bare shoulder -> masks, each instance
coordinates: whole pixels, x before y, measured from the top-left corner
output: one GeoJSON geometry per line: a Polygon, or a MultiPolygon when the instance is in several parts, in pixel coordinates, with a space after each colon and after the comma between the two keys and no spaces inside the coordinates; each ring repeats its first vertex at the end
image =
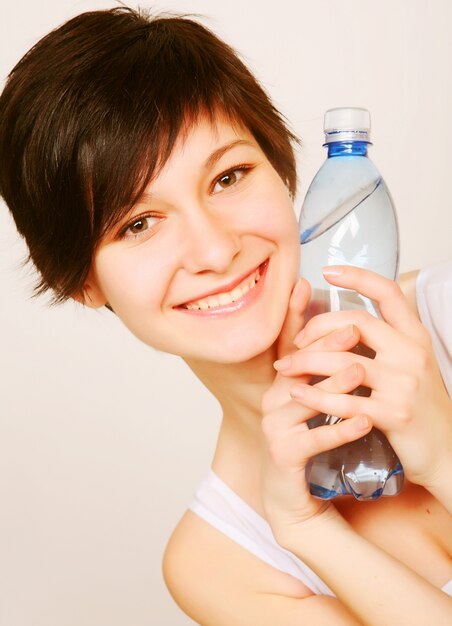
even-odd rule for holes
{"type": "Polygon", "coordinates": [[[399,276],[398,283],[408,302],[410,306],[414,313],[418,316],[418,311],[416,297],[416,280],[420,270],[416,270],[404,273],[399,276]]]}
{"type": "Polygon", "coordinates": [[[166,549],[163,562],[163,573],[166,584],[172,596],[181,609],[199,624],[206,626],[273,626],[277,623],[281,626],[295,626],[303,618],[309,619],[312,626],[334,623],[338,626],[356,626],[356,622],[349,612],[334,598],[316,596],[301,582],[289,575],[279,571],[254,556],[192,512],[187,511],[172,534],[166,549]]]}
{"type": "Polygon", "coordinates": [[[237,597],[243,600],[248,594],[263,593],[277,593],[292,597],[303,597],[313,594],[308,588],[293,577],[276,570],[254,556],[192,512],[187,511],[172,534],[166,549],[163,562],[163,574],[170,593],[181,608],[191,616],[210,612],[209,605],[214,613],[222,603],[220,599],[226,595],[230,603],[237,597]]]}

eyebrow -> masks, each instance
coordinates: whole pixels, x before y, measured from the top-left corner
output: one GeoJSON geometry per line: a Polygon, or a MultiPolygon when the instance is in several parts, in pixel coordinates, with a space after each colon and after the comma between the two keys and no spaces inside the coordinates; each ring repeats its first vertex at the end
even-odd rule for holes
{"type": "Polygon", "coordinates": [[[204,165],[205,169],[209,169],[213,167],[220,159],[224,154],[233,148],[239,145],[244,145],[248,146],[255,147],[254,144],[247,140],[242,139],[238,139],[231,142],[219,148],[212,153],[206,160],[204,165]]]}
{"type": "MultiPolygon", "coordinates": [[[[221,158],[224,154],[237,146],[243,145],[245,146],[256,147],[255,144],[247,140],[241,139],[237,139],[217,149],[209,155],[204,164],[204,167],[206,170],[212,168],[221,158]]],[[[153,196],[151,192],[145,191],[135,205],[136,206],[146,201],[150,200],[153,196]]]]}

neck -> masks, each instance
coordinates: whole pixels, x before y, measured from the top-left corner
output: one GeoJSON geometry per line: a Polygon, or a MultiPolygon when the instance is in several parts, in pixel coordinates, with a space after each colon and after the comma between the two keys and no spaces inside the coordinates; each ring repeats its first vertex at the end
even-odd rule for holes
{"type": "Polygon", "coordinates": [[[267,351],[246,362],[231,364],[221,364],[187,360],[187,364],[206,387],[218,400],[222,408],[223,416],[216,449],[212,464],[214,471],[238,493],[247,499],[255,508],[259,509],[259,502],[252,502],[259,478],[263,441],[261,429],[261,408],[262,396],[274,379],[276,373],[273,366],[276,356],[276,346],[271,346],[267,351]]]}
{"type": "Polygon", "coordinates": [[[187,364],[206,387],[218,400],[222,408],[224,418],[230,420],[241,422],[246,425],[251,417],[253,425],[255,416],[260,417],[262,395],[274,378],[276,373],[273,367],[276,356],[276,346],[271,346],[268,350],[245,362],[228,364],[214,363],[187,359],[187,364]]]}

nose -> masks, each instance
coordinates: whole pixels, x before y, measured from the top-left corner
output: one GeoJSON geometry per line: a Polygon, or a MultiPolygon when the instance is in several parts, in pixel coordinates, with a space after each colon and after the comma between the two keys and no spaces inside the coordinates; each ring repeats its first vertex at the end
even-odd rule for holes
{"type": "Polygon", "coordinates": [[[187,216],[184,222],[184,238],[185,244],[184,267],[192,273],[198,273],[212,271],[220,274],[225,272],[240,249],[240,235],[234,231],[230,224],[226,224],[224,219],[207,208],[203,207],[192,207],[193,210],[187,212],[187,216]]]}

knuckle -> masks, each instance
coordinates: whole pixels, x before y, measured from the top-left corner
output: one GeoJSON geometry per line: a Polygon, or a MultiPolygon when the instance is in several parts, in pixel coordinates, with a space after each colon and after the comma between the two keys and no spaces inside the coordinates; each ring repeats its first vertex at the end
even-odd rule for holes
{"type": "Polygon", "coordinates": [[[263,415],[267,415],[284,407],[290,399],[290,390],[294,383],[291,378],[287,378],[279,377],[273,384],[271,387],[264,392],[261,401],[261,411],[263,415]]]}
{"type": "Polygon", "coordinates": [[[397,407],[394,412],[394,417],[400,426],[405,426],[409,424],[412,420],[412,413],[411,408],[408,403],[403,403],[397,407]]]}
{"type": "Polygon", "coordinates": [[[422,346],[418,346],[413,355],[413,360],[412,362],[414,366],[416,372],[423,373],[430,369],[431,363],[431,357],[430,353],[428,349],[422,346]]]}
{"type": "Polygon", "coordinates": [[[430,354],[433,350],[433,346],[432,339],[430,334],[424,326],[420,325],[419,330],[419,342],[430,354]]]}
{"type": "Polygon", "coordinates": [[[290,463],[293,457],[293,453],[288,446],[284,438],[280,437],[270,443],[268,447],[268,451],[271,458],[277,467],[287,467],[290,463]]]}
{"type": "Polygon", "coordinates": [[[388,280],[387,285],[387,292],[388,298],[403,298],[405,297],[400,286],[394,281],[388,280]]]}
{"type": "Polygon", "coordinates": [[[429,349],[422,346],[417,345],[415,349],[410,349],[409,354],[409,371],[399,371],[397,374],[397,383],[399,391],[408,398],[412,399],[421,389],[424,383],[426,377],[432,370],[433,363],[432,354],[429,349]]]}
{"type": "Polygon", "coordinates": [[[360,327],[365,327],[373,318],[370,313],[365,310],[357,310],[353,312],[353,316],[356,321],[355,325],[359,328],[360,327]]]}
{"type": "Polygon", "coordinates": [[[327,426],[325,432],[324,443],[330,448],[334,448],[340,446],[343,442],[343,429],[338,427],[332,426],[327,426]]]}
{"type": "Polygon", "coordinates": [[[363,309],[356,311],[357,318],[363,321],[368,321],[368,320],[373,318],[369,312],[366,310],[363,309]]]}
{"type": "Polygon", "coordinates": [[[271,412],[280,402],[277,401],[280,399],[280,391],[276,385],[272,385],[267,391],[265,391],[262,397],[261,404],[262,413],[265,415],[271,412]]]}
{"type": "Polygon", "coordinates": [[[271,458],[275,461],[279,460],[280,454],[280,446],[278,442],[277,441],[273,441],[269,443],[268,447],[268,451],[270,455],[271,458]]]}
{"type": "Polygon", "coordinates": [[[406,393],[410,395],[415,393],[419,390],[420,384],[420,378],[416,375],[408,374],[403,375],[401,387],[404,389],[406,393]]]}
{"type": "Polygon", "coordinates": [[[267,439],[271,438],[274,432],[274,421],[275,423],[274,416],[271,414],[267,414],[262,418],[261,423],[261,427],[264,434],[267,439]]]}

